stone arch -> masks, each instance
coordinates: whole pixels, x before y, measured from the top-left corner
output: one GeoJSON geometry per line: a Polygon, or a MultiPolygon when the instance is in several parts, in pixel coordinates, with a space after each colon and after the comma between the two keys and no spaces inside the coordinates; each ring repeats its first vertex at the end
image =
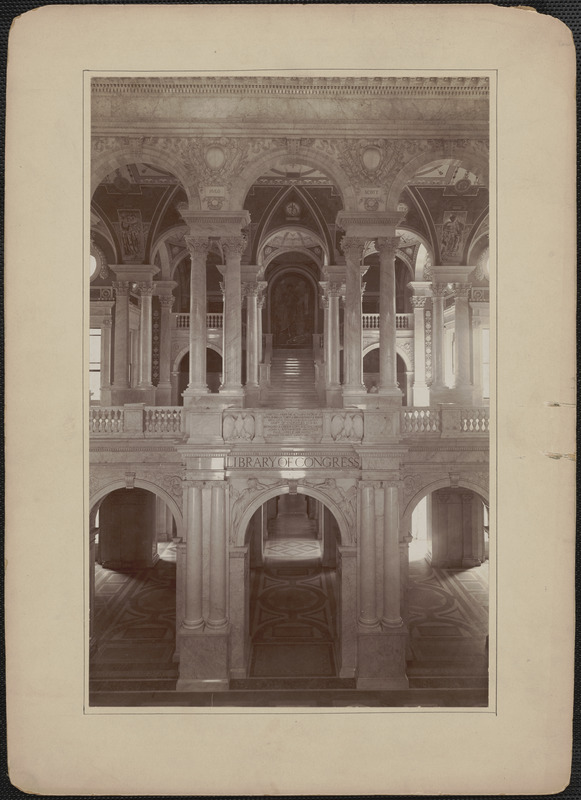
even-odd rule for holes
{"type": "MultiPolygon", "coordinates": [[[[185,538],[185,531],[182,511],[176,500],[164,489],[153,482],[136,477],[134,481],[134,486],[151,492],[164,501],[169,508],[174,518],[176,525],[176,533],[178,537],[185,538]]],[[[90,519],[104,498],[114,490],[127,488],[125,479],[114,479],[96,491],[90,498],[90,519]]]]}
{"type": "Polygon", "coordinates": [[[395,177],[388,191],[387,206],[388,211],[396,213],[401,195],[405,187],[415,175],[417,171],[433,162],[437,162],[443,159],[450,158],[460,160],[463,167],[480,176],[487,182],[489,167],[488,159],[466,148],[460,147],[454,148],[453,152],[446,152],[445,146],[440,148],[427,150],[410,159],[395,177]]]}
{"type": "Polygon", "coordinates": [[[136,140],[130,141],[126,144],[117,145],[110,149],[106,147],[99,153],[96,149],[98,139],[93,143],[91,169],[91,197],[106,176],[115,170],[128,164],[137,162],[148,163],[155,167],[168,171],[177,177],[187,194],[189,210],[200,210],[201,206],[198,192],[193,185],[192,176],[181,161],[174,155],[167,151],[160,150],[152,145],[143,144],[136,140]]]}
{"type": "MultiPolygon", "coordinates": [[[[400,356],[405,366],[407,371],[413,371],[414,368],[409,356],[404,349],[400,346],[396,344],[396,354],[400,356]]],[[[362,358],[374,349],[379,349],[379,342],[373,342],[364,348],[362,354],[362,358]]]]}
{"type": "MultiPolygon", "coordinates": [[[[180,363],[184,356],[189,353],[190,347],[189,343],[181,348],[176,355],[173,360],[172,365],[172,372],[178,372],[180,363]]],[[[217,343],[208,341],[206,344],[206,349],[210,349],[214,351],[223,357],[221,346],[217,343]]]]}
{"type": "Polygon", "coordinates": [[[264,172],[273,167],[278,166],[290,159],[321,170],[331,178],[341,193],[344,210],[354,211],[358,209],[355,193],[348,177],[333,158],[319,151],[312,152],[307,148],[300,147],[296,154],[290,155],[287,149],[274,153],[267,153],[255,159],[234,179],[230,196],[230,208],[235,209],[243,208],[244,202],[247,194],[253,184],[264,172]]]}
{"type": "MultiPolygon", "coordinates": [[[[289,485],[278,485],[261,492],[250,499],[245,509],[241,514],[233,532],[234,546],[243,547],[247,545],[246,533],[253,514],[267,501],[281,495],[289,494],[289,485]]],[[[338,505],[325,494],[315,487],[298,485],[297,492],[306,496],[310,496],[322,502],[334,516],[339,529],[341,545],[353,545],[356,540],[356,536],[343,512],[338,505]]]]}
{"type": "Polygon", "coordinates": [[[167,240],[172,236],[178,234],[187,234],[189,229],[187,225],[184,223],[175,225],[170,228],[163,231],[156,239],[152,246],[151,253],[153,262],[155,256],[159,253],[162,265],[162,272],[158,279],[162,279],[167,280],[172,279],[176,266],[185,256],[190,255],[186,249],[183,253],[176,254],[171,260],[167,247],[167,240]]]}
{"type": "Polygon", "coordinates": [[[489,503],[489,491],[464,476],[459,478],[458,482],[453,485],[449,475],[447,475],[424,485],[417,491],[412,496],[407,503],[401,516],[400,528],[404,533],[408,530],[411,524],[411,519],[413,511],[422,499],[437,490],[445,488],[464,488],[474,492],[482,498],[485,502],[489,503]]]}

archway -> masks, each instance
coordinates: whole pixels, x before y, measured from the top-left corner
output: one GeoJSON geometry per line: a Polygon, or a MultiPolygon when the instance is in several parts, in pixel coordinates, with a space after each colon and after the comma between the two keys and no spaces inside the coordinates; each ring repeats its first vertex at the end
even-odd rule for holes
{"type": "Polygon", "coordinates": [[[280,348],[309,348],[312,344],[312,336],[318,329],[318,311],[316,290],[314,280],[308,270],[297,267],[289,267],[276,272],[268,289],[268,303],[270,330],[273,336],[273,346],[280,348]]]}
{"type": "Polygon", "coordinates": [[[176,540],[182,526],[170,507],[159,495],[144,488],[114,488],[96,502],[91,512],[90,615],[90,630],[91,642],[89,666],[90,705],[106,705],[109,691],[118,690],[120,684],[129,691],[143,688],[174,689],[178,671],[174,662],[176,643],[176,540]]]}
{"type": "Polygon", "coordinates": [[[407,670],[411,688],[421,680],[424,688],[439,686],[461,686],[467,689],[485,689],[488,685],[488,612],[489,590],[488,549],[485,545],[488,534],[487,506],[483,496],[476,491],[449,485],[423,494],[412,510],[409,527],[409,563],[405,583],[405,619],[409,628],[408,663],[407,670]]]}
{"type": "MultiPolygon", "coordinates": [[[[211,393],[218,393],[222,380],[222,355],[215,348],[208,347],[206,350],[206,379],[208,388],[211,393]]],[[[183,406],[183,393],[187,388],[189,381],[189,346],[179,358],[175,372],[177,376],[176,385],[176,400],[175,404],[179,406],[183,406]]]]}
{"type": "MultiPolygon", "coordinates": [[[[373,391],[379,386],[380,380],[379,353],[379,344],[372,346],[365,351],[363,357],[363,379],[368,392],[373,391]]],[[[409,387],[410,381],[411,371],[399,352],[396,355],[397,382],[402,394],[402,405],[407,406],[410,399],[409,387]]]]}
{"type": "Polygon", "coordinates": [[[338,547],[340,532],[338,522],[325,504],[310,495],[283,493],[270,498],[254,511],[247,525],[245,537],[249,551],[248,621],[247,632],[249,651],[248,676],[253,679],[332,679],[338,677],[341,664],[341,644],[338,620],[341,604],[341,589],[337,579],[338,547]]]}

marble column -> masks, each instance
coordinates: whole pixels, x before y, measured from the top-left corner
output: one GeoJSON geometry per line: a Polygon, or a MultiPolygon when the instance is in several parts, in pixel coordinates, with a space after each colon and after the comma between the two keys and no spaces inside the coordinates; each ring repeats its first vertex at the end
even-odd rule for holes
{"type": "Polygon", "coordinates": [[[361,511],[360,556],[359,584],[360,588],[360,606],[359,623],[361,627],[369,629],[378,628],[378,621],[376,603],[376,551],[375,528],[375,485],[370,482],[360,483],[361,511]]]}
{"type": "Polygon", "coordinates": [[[387,628],[393,628],[402,626],[400,599],[400,559],[399,536],[399,490],[397,484],[386,482],[384,486],[384,533],[383,552],[384,556],[383,573],[383,610],[382,625],[387,628]]]}
{"type": "Polygon", "coordinates": [[[100,356],[101,360],[101,391],[110,389],[111,385],[111,339],[112,321],[111,317],[104,317],[101,322],[101,352],[100,356]]]}
{"type": "Polygon", "coordinates": [[[161,307],[160,330],[159,377],[156,394],[156,403],[159,405],[172,405],[171,390],[171,313],[174,302],[174,298],[169,287],[160,290],[158,281],[159,302],[161,307]]]}
{"type": "Polygon", "coordinates": [[[396,329],[396,293],[395,270],[395,254],[399,241],[399,237],[381,237],[376,240],[376,246],[379,252],[380,266],[380,312],[379,351],[380,371],[379,394],[393,398],[401,404],[402,393],[397,384],[396,329]]]}
{"type": "Polygon", "coordinates": [[[241,308],[242,302],[240,264],[242,255],[246,247],[246,239],[242,236],[232,236],[222,238],[222,245],[225,256],[226,264],[224,274],[224,324],[223,383],[220,389],[220,394],[242,395],[241,374],[242,328],[241,308]]]}
{"type": "Polygon", "coordinates": [[[206,346],[207,342],[206,319],[206,264],[209,242],[207,237],[186,236],[185,239],[191,258],[189,341],[190,346],[189,357],[189,383],[184,395],[185,400],[188,396],[195,397],[209,392],[206,381],[206,346]]]}
{"type": "Polygon", "coordinates": [[[257,299],[257,328],[258,350],[258,362],[260,365],[263,361],[263,311],[266,299],[265,290],[267,284],[265,281],[264,287],[259,293],[257,299]]]}
{"type": "Polygon", "coordinates": [[[341,283],[330,282],[327,287],[328,301],[329,304],[328,313],[329,320],[328,325],[328,335],[329,343],[328,347],[329,377],[329,387],[334,389],[340,386],[339,375],[340,377],[340,337],[339,314],[339,302],[343,288],[341,283]]]}
{"type": "Polygon", "coordinates": [[[480,318],[473,316],[472,321],[472,349],[473,371],[473,402],[476,407],[483,404],[483,369],[482,346],[482,321],[480,318]]]}
{"type": "Polygon", "coordinates": [[[425,309],[428,298],[424,296],[413,295],[411,299],[414,317],[414,378],[412,394],[414,398],[408,398],[409,403],[414,406],[425,406],[429,405],[429,391],[426,378],[426,340],[425,309]]]}
{"type": "Polygon", "coordinates": [[[183,627],[192,630],[202,630],[204,625],[202,604],[203,592],[203,518],[202,491],[203,483],[199,482],[185,483],[186,503],[185,511],[186,535],[186,589],[185,612],[183,627]]]}
{"type": "Polygon", "coordinates": [[[210,542],[210,574],[209,597],[209,612],[207,620],[207,626],[213,629],[222,630],[227,626],[227,602],[226,557],[225,490],[226,484],[222,482],[212,482],[211,489],[211,519],[210,542]]]}
{"type": "Polygon", "coordinates": [[[445,363],[444,358],[444,299],[448,292],[447,284],[433,283],[431,288],[432,294],[432,386],[431,384],[432,393],[441,391],[445,389],[444,374],[445,363]]]}
{"type": "Polygon", "coordinates": [[[124,389],[129,388],[129,376],[128,371],[130,342],[129,329],[129,297],[130,283],[126,281],[114,281],[113,286],[115,293],[114,363],[113,384],[116,389],[124,389]]]}
{"type": "Polygon", "coordinates": [[[253,405],[259,401],[259,374],[258,370],[259,358],[259,335],[258,312],[258,297],[264,290],[267,283],[252,281],[243,283],[242,287],[244,296],[246,297],[247,311],[246,349],[247,359],[246,388],[247,404],[253,405]]]}
{"type": "Polygon", "coordinates": [[[361,263],[366,240],[358,237],[344,237],[341,242],[341,247],[345,255],[346,263],[345,305],[344,320],[344,379],[343,396],[367,394],[362,378],[362,315],[361,292],[361,263]]]}
{"type": "Polygon", "coordinates": [[[472,403],[471,360],[470,325],[469,292],[471,287],[470,283],[452,283],[452,293],[455,299],[455,337],[454,341],[455,373],[454,387],[456,394],[461,393],[457,399],[462,402],[472,403]]]}
{"type": "Polygon", "coordinates": [[[150,282],[142,282],[138,284],[141,299],[140,316],[139,362],[139,382],[138,387],[144,389],[148,389],[152,388],[152,306],[153,284],[150,282]]]}

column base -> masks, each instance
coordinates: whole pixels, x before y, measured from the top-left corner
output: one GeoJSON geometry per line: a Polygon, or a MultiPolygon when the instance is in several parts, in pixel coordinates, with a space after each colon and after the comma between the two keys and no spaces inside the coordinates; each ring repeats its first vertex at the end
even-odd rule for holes
{"type": "Polygon", "coordinates": [[[383,387],[382,388],[380,384],[377,395],[381,398],[383,398],[393,405],[402,405],[403,392],[397,387],[383,387]]]}
{"type": "Polygon", "coordinates": [[[197,385],[189,385],[186,389],[182,394],[184,406],[189,404],[191,402],[196,400],[200,397],[210,394],[208,386],[204,384],[197,385]]]}
{"type": "Polygon", "coordinates": [[[341,386],[338,384],[335,386],[330,386],[326,387],[325,392],[325,401],[327,407],[336,408],[341,408],[343,405],[343,394],[341,386]]]}
{"type": "Polygon", "coordinates": [[[357,407],[366,404],[367,400],[369,397],[365,385],[361,384],[356,386],[343,386],[342,391],[343,407],[357,407]]]}
{"type": "Polygon", "coordinates": [[[189,631],[181,627],[178,635],[179,651],[179,677],[176,688],[177,691],[223,691],[228,689],[228,655],[229,633],[212,633],[189,631]]]}
{"type": "Polygon", "coordinates": [[[409,685],[405,670],[406,666],[405,656],[406,628],[402,625],[398,627],[378,633],[370,633],[360,630],[358,634],[358,664],[357,689],[385,690],[394,689],[407,689],[409,685]]]}

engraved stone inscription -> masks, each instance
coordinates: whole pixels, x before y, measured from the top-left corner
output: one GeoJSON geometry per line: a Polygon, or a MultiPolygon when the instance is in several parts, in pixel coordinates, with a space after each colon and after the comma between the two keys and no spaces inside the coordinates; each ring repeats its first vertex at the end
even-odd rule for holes
{"type": "Polygon", "coordinates": [[[356,455],[299,454],[275,454],[267,455],[228,456],[225,465],[229,469],[359,469],[361,465],[360,458],[356,455]]]}
{"type": "Polygon", "coordinates": [[[263,432],[265,438],[298,437],[314,440],[320,439],[323,429],[322,417],[321,413],[305,410],[286,410],[280,413],[265,413],[263,417],[263,432]]]}

